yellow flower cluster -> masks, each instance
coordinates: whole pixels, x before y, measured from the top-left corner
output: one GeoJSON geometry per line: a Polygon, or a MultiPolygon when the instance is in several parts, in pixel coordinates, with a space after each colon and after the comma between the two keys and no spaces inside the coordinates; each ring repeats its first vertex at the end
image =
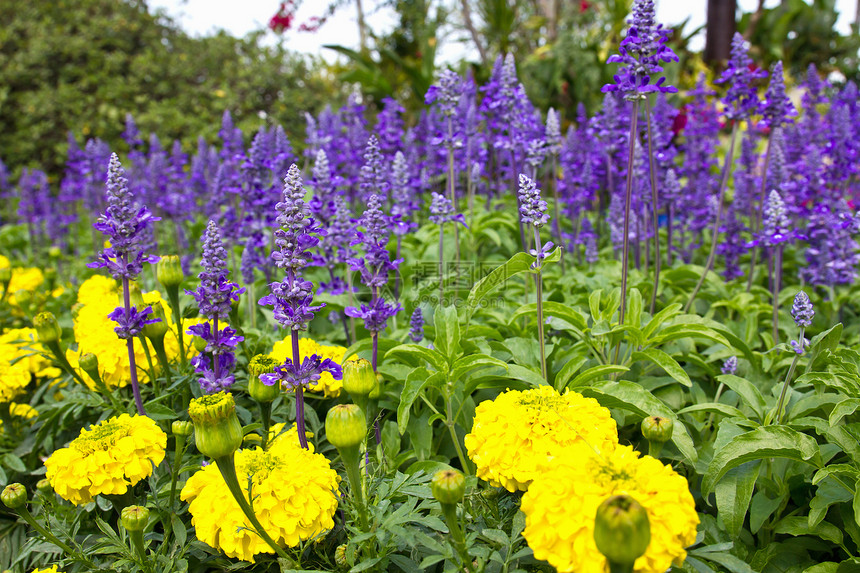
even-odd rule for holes
{"type": "Polygon", "coordinates": [[[526,490],[534,479],[543,474],[560,451],[579,442],[598,449],[617,443],[617,427],[608,410],[595,400],[570,391],[560,395],[552,386],[547,385],[524,391],[506,391],[493,400],[484,401],[477,407],[472,431],[464,439],[469,456],[476,465],[478,477],[494,485],[503,487],[510,491],[526,490]]]}
{"type": "Polygon", "coordinates": [[[33,351],[44,349],[37,341],[35,330],[31,328],[10,329],[0,336],[0,402],[8,402],[22,394],[34,375],[38,377],[55,377],[60,375],[60,370],[51,366],[47,360],[33,351]]]}
{"type": "Polygon", "coordinates": [[[154,465],[158,465],[164,458],[167,436],[152,419],[145,416],[123,414],[82,430],[80,435],[66,447],[55,451],[45,462],[47,470],[46,477],[57,494],[76,505],[91,502],[94,495],[103,494],[122,495],[129,488],[152,473],[154,465]]]}
{"type": "MultiPolygon", "coordinates": [[[[83,282],[78,293],[78,310],[74,320],[74,332],[78,347],[77,351],[67,350],[67,358],[73,367],[79,368],[78,363],[80,356],[85,353],[94,353],[97,357],[102,378],[109,388],[126,386],[130,383],[127,345],[125,341],[118,338],[114,330],[116,325],[106,316],[119,305],[120,292],[115,281],[111,278],[100,275],[96,275],[83,282]]],[[[158,291],[143,293],[143,301],[152,305],[161,304],[164,308],[169,330],[164,339],[165,351],[170,361],[179,355],[179,347],[175,324],[172,320],[171,310],[158,291]]],[[[145,354],[139,340],[135,339],[134,344],[135,359],[139,369],[139,378],[142,382],[149,381],[144,366],[147,364],[145,354]]],[[[188,356],[194,354],[192,345],[193,337],[185,336],[188,356]]],[[[80,372],[82,378],[91,389],[96,390],[95,385],[86,373],[80,372]]],[[[192,325],[195,321],[185,321],[184,327],[192,325]]]]}
{"type": "Polygon", "coordinates": [[[522,500],[521,508],[527,517],[524,535],[536,558],[546,560],[561,572],[602,573],[607,570],[607,560],[598,550],[594,540],[594,522],[598,506],[609,496],[621,494],[632,496],[649,514],[651,541],[644,555],[635,561],[634,570],[640,573],[666,571],[672,563],[680,565],[686,557],[685,547],[695,542],[698,518],[686,479],[650,455],[639,458],[639,453],[628,446],[611,446],[598,453],[583,444],[569,447],[547,472],[536,478],[522,500]]]}
{"type": "Polygon", "coordinates": [[[47,569],[36,569],[31,573],[60,573],[57,567],[57,565],[54,565],[47,569]]]}
{"type": "MultiPolygon", "coordinates": [[[[339,364],[343,362],[346,347],[322,345],[309,338],[300,338],[299,343],[299,353],[302,360],[306,357],[315,354],[324,359],[328,358],[339,364]]],[[[343,387],[341,380],[335,380],[329,372],[323,372],[319,381],[308,388],[313,392],[324,392],[325,397],[330,398],[339,397],[343,387]]],[[[292,359],[292,344],[290,336],[283,340],[276,342],[269,356],[276,359],[281,364],[288,358],[292,359]]]]}
{"type": "MultiPolygon", "coordinates": [[[[299,447],[295,428],[277,435],[283,425],[277,425],[272,430],[277,437],[266,450],[259,448],[238,450],[235,455],[235,463],[240,484],[247,495],[249,482],[254,500],[253,506],[260,523],[274,540],[283,546],[295,547],[302,541],[317,537],[334,527],[333,516],[337,508],[338,476],[324,456],[299,447]]],[[[272,549],[257,535],[230,493],[216,465],[210,464],[193,474],[182,490],[181,499],[190,503],[189,509],[198,539],[234,558],[254,563],[254,555],[261,553],[272,553],[272,549]]]]}

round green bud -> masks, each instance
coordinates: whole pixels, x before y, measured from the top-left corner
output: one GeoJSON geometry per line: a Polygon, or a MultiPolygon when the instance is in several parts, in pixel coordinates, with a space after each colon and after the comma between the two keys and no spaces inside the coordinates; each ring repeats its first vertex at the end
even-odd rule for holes
{"type": "Polygon", "coordinates": [[[62,253],[61,249],[57,246],[53,246],[49,248],[48,252],[48,256],[53,259],[57,259],[61,257],[62,253]]]}
{"type": "Polygon", "coordinates": [[[342,367],[342,374],[343,388],[352,396],[367,396],[374,388],[377,384],[375,373],[370,362],[364,359],[360,358],[359,359],[346,361],[342,367]]]}
{"type": "Polygon", "coordinates": [[[381,395],[381,391],[384,380],[381,374],[377,373],[375,379],[376,377],[376,382],[373,388],[368,395],[368,398],[374,400],[378,399],[381,395]]]}
{"type": "Polygon", "coordinates": [[[145,336],[151,340],[158,340],[163,339],[169,329],[164,309],[162,304],[157,303],[150,306],[153,312],[149,317],[153,319],[159,319],[159,322],[144,325],[142,331],[145,336]]]}
{"type": "Polygon", "coordinates": [[[241,446],[243,439],[242,428],[235,411],[235,403],[231,394],[222,391],[214,394],[205,395],[191,401],[188,411],[194,426],[195,440],[197,449],[204,455],[215,459],[231,455],[241,446]]]}
{"type": "Polygon", "coordinates": [[[50,312],[41,312],[34,317],[33,324],[40,342],[45,343],[53,343],[57,342],[61,339],[62,331],[55,316],[50,312]]]}
{"type": "Polygon", "coordinates": [[[443,504],[457,504],[462,500],[465,492],[465,477],[461,471],[455,469],[439,470],[433,477],[431,483],[431,490],[433,495],[436,500],[443,504]]]}
{"type": "Polygon", "coordinates": [[[187,437],[191,435],[193,431],[193,426],[192,422],[188,421],[181,420],[177,420],[172,422],[171,431],[174,436],[181,437],[187,437]]]}
{"type": "Polygon", "coordinates": [[[53,493],[53,489],[48,479],[42,479],[37,482],[36,487],[38,492],[44,495],[48,495],[53,493]]]}
{"type": "Polygon", "coordinates": [[[18,509],[25,506],[27,502],[27,494],[26,489],[21,483],[13,483],[7,486],[6,486],[0,495],[0,500],[8,507],[12,509],[18,509]]]}
{"type": "Polygon", "coordinates": [[[258,354],[252,358],[248,366],[249,379],[248,384],[249,393],[254,400],[261,403],[268,403],[274,401],[280,393],[280,388],[278,384],[267,385],[260,380],[260,375],[274,372],[279,363],[277,360],[267,355],[258,354]]]}
{"type": "Polygon", "coordinates": [[[84,353],[79,359],[79,366],[97,385],[100,381],[99,364],[97,356],[92,353],[84,353]]]}
{"type": "Polygon", "coordinates": [[[612,563],[623,565],[631,565],[646,551],[651,539],[650,524],[647,512],[636,500],[627,495],[616,495],[605,499],[598,508],[595,519],[594,539],[598,549],[612,563]]]}
{"type": "Polygon", "coordinates": [[[0,269],[0,284],[4,285],[10,282],[12,277],[12,267],[5,267],[0,269]]]}
{"type": "Polygon", "coordinates": [[[342,544],[337,546],[335,550],[335,563],[340,567],[345,568],[348,564],[346,554],[347,544],[342,544]]]}
{"type": "Polygon", "coordinates": [[[354,404],[341,404],[331,408],[326,416],[325,427],[328,441],[338,449],[353,447],[363,442],[367,431],[365,413],[360,407],[354,404]]]}
{"type": "Polygon", "coordinates": [[[121,523],[125,529],[132,532],[143,531],[146,527],[149,521],[150,511],[144,506],[126,506],[121,513],[121,523]]]}
{"type": "Polygon", "coordinates": [[[650,442],[664,443],[670,440],[673,434],[673,429],[674,425],[671,419],[659,416],[651,416],[644,419],[641,424],[641,431],[644,437],[650,442]]]}
{"type": "Polygon", "coordinates": [[[162,256],[156,266],[156,278],[160,284],[167,288],[180,286],[184,279],[184,275],[182,269],[179,255],[162,256]]]}

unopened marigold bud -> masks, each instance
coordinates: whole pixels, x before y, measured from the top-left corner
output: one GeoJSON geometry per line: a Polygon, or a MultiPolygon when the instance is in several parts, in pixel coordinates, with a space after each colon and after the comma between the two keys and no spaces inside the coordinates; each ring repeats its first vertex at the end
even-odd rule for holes
{"type": "Polygon", "coordinates": [[[235,403],[231,394],[222,391],[214,394],[205,395],[191,401],[188,412],[194,425],[195,440],[198,450],[204,455],[216,459],[231,455],[241,446],[243,438],[242,428],[235,411],[235,403]]]}
{"type": "Polygon", "coordinates": [[[169,255],[167,256],[162,256],[156,266],[156,277],[159,283],[166,288],[176,287],[180,286],[184,279],[180,258],[178,255],[169,255]]]}
{"type": "Polygon", "coordinates": [[[337,546],[335,550],[335,563],[340,567],[346,567],[348,564],[346,554],[347,544],[342,544],[337,546]]]}
{"type": "Polygon", "coordinates": [[[376,377],[376,382],[373,388],[370,392],[368,396],[369,399],[375,400],[379,398],[381,394],[381,391],[384,380],[383,376],[377,372],[376,377]]]}
{"type": "Polygon", "coordinates": [[[87,373],[92,379],[97,380],[99,376],[99,364],[97,356],[92,353],[85,353],[79,357],[79,365],[83,371],[87,373]]]}
{"type": "Polygon", "coordinates": [[[21,483],[14,483],[5,487],[3,491],[0,495],[0,500],[8,507],[12,509],[18,509],[25,506],[27,502],[27,494],[26,489],[21,483]]]}
{"type": "Polygon", "coordinates": [[[191,435],[193,431],[193,426],[192,422],[188,421],[181,420],[177,420],[172,422],[171,429],[173,435],[176,436],[187,437],[191,435]]]}
{"type": "Polygon", "coordinates": [[[343,388],[352,396],[367,396],[377,385],[376,375],[370,362],[364,359],[360,358],[356,360],[350,360],[344,363],[342,367],[343,377],[343,388]]]}
{"type": "Polygon", "coordinates": [[[36,487],[38,492],[44,495],[48,495],[53,493],[53,489],[48,479],[42,479],[37,482],[36,487]]]}
{"type": "Polygon", "coordinates": [[[159,322],[149,323],[144,325],[142,331],[145,336],[151,340],[159,340],[163,339],[169,329],[165,313],[162,304],[158,303],[151,305],[152,311],[153,311],[149,318],[152,319],[159,319],[159,322]]]}
{"type": "Polygon", "coordinates": [[[150,512],[146,507],[138,506],[128,506],[123,509],[121,513],[121,522],[124,528],[132,532],[143,531],[147,525],[149,520],[150,512]]]}
{"type": "Polygon", "coordinates": [[[607,498],[598,508],[595,519],[594,539],[598,549],[612,563],[623,565],[631,565],[646,551],[651,539],[650,524],[647,512],[635,499],[627,495],[617,495],[607,498]]]}
{"type": "Polygon", "coordinates": [[[262,436],[253,432],[243,435],[243,447],[262,446],[262,436]]]}
{"type": "Polygon", "coordinates": [[[641,430],[644,437],[650,442],[664,443],[670,440],[673,434],[673,429],[674,425],[673,421],[669,418],[658,416],[651,416],[644,419],[641,424],[641,430]]]}
{"type": "Polygon", "coordinates": [[[207,345],[206,340],[201,337],[195,336],[193,339],[193,345],[196,350],[201,353],[205,352],[207,345]]]}
{"type": "Polygon", "coordinates": [[[11,267],[4,267],[0,269],[0,285],[7,285],[7,283],[11,282],[12,275],[12,271],[11,267]]]}
{"type": "MultiPolygon", "coordinates": [[[[142,311],[147,305],[144,301],[139,285],[135,282],[129,282],[129,296],[131,305],[142,311]]],[[[119,296],[119,305],[124,307],[124,294],[120,289],[119,296]]]]}
{"type": "Polygon", "coordinates": [[[364,439],[367,431],[365,413],[360,407],[354,404],[340,404],[330,409],[326,417],[325,425],[327,440],[338,449],[354,447],[360,444],[364,439]]]}
{"type": "Polygon", "coordinates": [[[268,403],[274,401],[277,397],[280,391],[279,384],[266,385],[260,379],[260,375],[274,372],[279,363],[277,360],[267,355],[260,354],[253,357],[248,366],[249,377],[248,386],[249,393],[254,400],[263,403],[268,403]]]}
{"type": "Polygon", "coordinates": [[[50,312],[42,312],[34,317],[33,324],[40,342],[45,343],[53,343],[57,342],[61,339],[62,331],[55,316],[50,312]]]}
{"type": "Polygon", "coordinates": [[[462,500],[465,492],[465,478],[462,472],[454,469],[439,470],[432,479],[431,484],[431,490],[433,495],[436,500],[443,504],[457,504],[462,500]]]}
{"type": "Polygon", "coordinates": [[[55,246],[51,246],[48,251],[48,256],[52,259],[58,259],[61,257],[62,253],[61,249],[59,247],[55,246]]]}

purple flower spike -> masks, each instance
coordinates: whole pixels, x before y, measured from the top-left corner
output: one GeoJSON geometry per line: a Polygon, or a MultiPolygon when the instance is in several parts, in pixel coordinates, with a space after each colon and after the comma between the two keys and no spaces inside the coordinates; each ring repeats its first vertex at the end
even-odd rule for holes
{"type": "Polygon", "coordinates": [[[736,373],[738,364],[736,356],[732,356],[725,360],[721,368],[722,374],[729,374],[733,375],[736,373]]]}
{"type": "Polygon", "coordinates": [[[351,307],[346,307],[345,312],[348,316],[364,320],[365,327],[369,332],[376,333],[383,331],[387,326],[387,320],[397,314],[403,307],[398,303],[387,303],[382,297],[378,297],[368,305],[361,303],[359,308],[351,307]]]}
{"type": "Polygon", "coordinates": [[[424,333],[423,329],[424,323],[423,313],[420,307],[416,306],[411,316],[410,323],[410,337],[413,342],[417,343],[422,341],[424,337],[424,333]]]}
{"type": "Polygon", "coordinates": [[[159,261],[159,257],[146,255],[141,247],[145,232],[151,223],[160,219],[153,216],[146,207],[136,205],[133,196],[128,187],[128,180],[116,154],[111,154],[107,177],[107,196],[108,206],[104,214],[100,215],[93,227],[108,237],[112,246],[99,253],[99,260],[88,264],[89,268],[106,268],[118,280],[124,279],[133,280],[142,272],[144,262],[154,263],[159,261]]]}
{"type": "Polygon", "coordinates": [[[628,33],[619,48],[619,55],[612,55],[606,63],[621,63],[618,74],[614,76],[615,83],[604,85],[602,92],[620,92],[629,100],[639,99],[652,92],[673,93],[678,92],[674,86],[664,85],[665,77],[660,77],[655,83],[651,84],[651,75],[663,72],[660,63],[677,62],[678,58],[670,48],[665,45],[670,33],[655,22],[654,0],[634,0],[628,33]]]}
{"type": "Polygon", "coordinates": [[[186,290],[186,293],[194,297],[198,304],[201,314],[211,319],[226,321],[230,311],[232,302],[237,301],[239,297],[245,290],[234,283],[227,280],[229,272],[226,261],[227,253],[223,245],[219,228],[214,221],[210,220],[203,238],[203,255],[201,263],[204,270],[199,274],[200,286],[194,291],[186,290]]]}
{"type": "Polygon", "coordinates": [[[535,182],[524,174],[519,174],[519,189],[521,221],[525,224],[541,227],[549,223],[550,217],[547,213],[548,207],[547,203],[542,199],[539,188],[537,189],[535,182]]]}
{"type": "Polygon", "coordinates": [[[449,116],[453,115],[458,107],[463,90],[463,84],[462,80],[458,74],[450,70],[445,70],[440,74],[439,83],[430,87],[425,96],[425,104],[429,105],[434,103],[438,103],[444,115],[449,116]]]}
{"type": "Polygon", "coordinates": [[[773,129],[781,126],[787,123],[791,123],[791,119],[797,115],[797,111],[786,94],[783,73],[783,66],[780,60],[773,67],[770,83],[765,95],[765,99],[759,104],[759,112],[763,117],[761,124],[769,127],[773,129]]]}
{"type": "Polygon", "coordinates": [[[762,239],[765,244],[769,246],[775,246],[791,239],[792,235],[791,231],[789,227],[790,223],[786,211],[785,204],[777,191],[772,190],[769,195],[764,210],[762,235],[762,239]]]}
{"type": "Polygon", "coordinates": [[[753,68],[753,61],[748,55],[747,47],[743,37],[740,33],[735,33],[732,42],[731,54],[728,65],[716,83],[728,83],[728,90],[724,100],[726,117],[731,120],[740,120],[747,119],[755,112],[758,105],[758,97],[755,81],[768,76],[765,70],[753,68]]]}
{"type": "Polygon", "coordinates": [[[153,312],[150,306],[145,307],[142,311],[138,312],[136,307],[131,306],[127,313],[125,307],[118,307],[107,316],[119,325],[114,329],[119,339],[127,340],[136,337],[140,335],[145,325],[160,322],[160,318],[146,318],[153,312]]]}
{"type": "Polygon", "coordinates": [[[465,226],[465,219],[463,214],[455,214],[453,205],[451,201],[439,193],[432,192],[432,198],[430,208],[430,214],[429,218],[430,222],[441,225],[452,221],[461,223],[465,226]]]}
{"type": "Polygon", "coordinates": [[[804,328],[811,326],[814,315],[814,311],[813,306],[807,294],[803,291],[799,291],[796,295],[791,309],[791,313],[797,327],[804,328]]]}
{"type": "Polygon", "coordinates": [[[303,359],[300,365],[295,366],[292,360],[287,359],[284,364],[275,367],[275,372],[260,375],[260,380],[265,384],[270,386],[278,382],[282,387],[291,389],[306,388],[316,383],[320,379],[322,372],[329,372],[335,380],[340,380],[342,376],[342,369],[337,363],[328,358],[324,359],[315,354],[303,359]]]}

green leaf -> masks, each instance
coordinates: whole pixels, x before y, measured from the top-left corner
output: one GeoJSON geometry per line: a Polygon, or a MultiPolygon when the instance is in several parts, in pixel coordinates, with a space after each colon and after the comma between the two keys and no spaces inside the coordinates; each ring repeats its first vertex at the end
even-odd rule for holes
{"type": "MultiPolygon", "coordinates": [[[[586,319],[576,310],[562,303],[550,301],[543,301],[542,306],[544,315],[559,318],[567,322],[580,332],[585,330],[587,327],[586,319]]],[[[520,306],[508,319],[508,324],[511,324],[523,316],[536,316],[537,308],[536,303],[531,303],[520,306]]]]}
{"type": "Polygon", "coordinates": [[[715,488],[716,506],[727,530],[734,538],[738,537],[743,526],[761,466],[761,461],[756,460],[741,465],[727,472],[723,479],[717,483],[715,488]]]}
{"type": "Polygon", "coordinates": [[[467,322],[471,319],[472,314],[476,311],[485,297],[501,285],[514,276],[525,271],[529,270],[531,264],[535,262],[535,258],[523,252],[519,252],[512,257],[506,262],[495,269],[473,286],[467,298],[466,304],[467,322]]]}
{"type": "Polygon", "coordinates": [[[764,419],[764,415],[767,408],[765,400],[760,391],[752,383],[745,379],[731,374],[718,375],[716,379],[738,394],[746,405],[751,408],[761,421],[764,419]]]}
{"type": "Polygon", "coordinates": [[[602,289],[598,289],[589,294],[589,308],[593,322],[599,321],[601,317],[600,308],[600,304],[602,293],[602,289]]]}
{"type": "Polygon", "coordinates": [[[648,341],[648,346],[659,346],[673,340],[688,338],[704,338],[723,345],[731,350],[732,346],[726,337],[709,327],[699,324],[692,324],[684,323],[671,326],[665,328],[655,335],[652,339],[648,341]]]}
{"type": "Polygon", "coordinates": [[[548,384],[547,382],[540,373],[534,371],[515,364],[507,364],[508,372],[507,377],[524,382],[535,387],[548,384]]]}
{"type": "Polygon", "coordinates": [[[720,403],[703,403],[701,404],[696,404],[682,409],[677,412],[678,415],[697,412],[711,412],[718,413],[735,418],[748,419],[738,408],[720,403]]]}
{"type": "Polygon", "coordinates": [[[171,420],[176,419],[177,415],[174,409],[164,404],[151,402],[146,405],[146,415],[154,420],[171,420]]]}
{"type": "Polygon", "coordinates": [[[657,348],[649,348],[641,351],[634,351],[632,355],[633,361],[642,360],[647,360],[652,362],[664,370],[670,376],[675,380],[685,386],[692,387],[692,383],[689,376],[675,359],[665,352],[657,348]]]}
{"type": "Polygon", "coordinates": [[[819,467],[823,465],[817,442],[811,437],[784,426],[769,426],[758,428],[735,437],[715,454],[702,481],[702,495],[706,496],[713,491],[713,486],[731,469],[751,460],[774,458],[784,458],[807,463],[819,467]]]}
{"type": "Polygon", "coordinates": [[[782,519],[774,526],[774,533],[779,534],[786,534],[795,536],[810,535],[814,535],[836,544],[842,544],[843,538],[842,531],[834,525],[828,522],[824,521],[815,527],[810,527],[806,516],[791,516],[782,519]]]}
{"type": "Polygon", "coordinates": [[[644,328],[641,330],[645,341],[648,343],[648,339],[654,334],[661,325],[680,313],[682,305],[678,303],[673,303],[664,308],[654,315],[644,328]]]}
{"type": "Polygon", "coordinates": [[[810,347],[806,354],[807,360],[807,366],[804,372],[810,372],[817,358],[825,351],[833,352],[836,348],[841,337],[843,328],[842,324],[838,323],[826,331],[819,334],[812,338],[810,342],[810,347]]]}
{"type": "Polygon", "coordinates": [[[647,390],[637,383],[622,380],[617,382],[601,381],[590,387],[580,389],[581,394],[596,398],[603,406],[611,408],[616,407],[630,411],[642,417],[657,415],[671,419],[674,424],[673,434],[671,441],[686,458],[690,462],[694,464],[698,459],[697,451],[686,427],[671,409],[647,390]]]}
{"type": "Polygon", "coordinates": [[[447,372],[448,366],[443,355],[436,351],[416,344],[402,344],[391,349],[384,354],[386,358],[393,356],[399,355],[406,359],[413,358],[418,358],[427,362],[437,370],[441,372],[447,372]]]}
{"type": "Polygon", "coordinates": [[[567,386],[567,383],[577,370],[583,366],[587,361],[587,357],[583,356],[578,356],[568,360],[555,377],[553,383],[556,390],[560,391],[567,386]]]}
{"type": "Polygon", "coordinates": [[[860,406],[860,399],[856,398],[849,398],[840,402],[834,407],[829,416],[829,424],[833,426],[837,425],[842,419],[844,417],[853,414],[860,406]]]}
{"type": "Polygon", "coordinates": [[[636,329],[640,329],[643,302],[641,292],[636,288],[632,288],[628,294],[627,307],[627,311],[624,323],[636,329]]]}
{"type": "Polygon", "coordinates": [[[460,344],[460,328],[457,310],[453,306],[449,307],[444,307],[438,306],[434,314],[434,323],[435,331],[434,346],[437,351],[446,357],[448,364],[451,364],[462,352],[460,344]]]}
{"type": "Polygon", "coordinates": [[[627,372],[630,368],[620,365],[613,365],[601,365],[589,368],[577,375],[568,385],[569,388],[575,388],[583,386],[596,379],[603,378],[608,378],[611,374],[627,372]]]}
{"type": "Polygon", "coordinates": [[[17,456],[11,453],[7,453],[2,456],[4,466],[9,468],[19,473],[24,473],[28,470],[25,465],[21,459],[17,456]]]}
{"type": "Polygon", "coordinates": [[[457,381],[461,379],[466,373],[476,368],[492,366],[502,368],[508,371],[508,364],[494,357],[483,354],[472,354],[457,359],[453,364],[450,376],[452,380],[457,381]]]}
{"type": "MultiPolygon", "coordinates": [[[[430,373],[425,368],[421,367],[412,371],[405,380],[397,412],[398,430],[402,436],[405,432],[409,421],[409,417],[412,405],[418,397],[420,393],[428,383],[431,377],[430,373]]],[[[442,376],[438,373],[433,376],[442,376]]]]}

